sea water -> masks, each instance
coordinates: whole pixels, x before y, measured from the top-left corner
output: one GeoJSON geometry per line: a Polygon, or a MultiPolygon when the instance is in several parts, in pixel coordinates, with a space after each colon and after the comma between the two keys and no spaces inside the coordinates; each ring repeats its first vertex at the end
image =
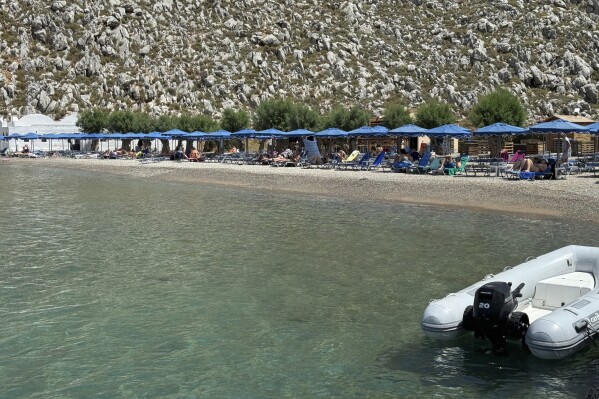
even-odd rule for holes
{"type": "Polygon", "coordinates": [[[488,343],[466,337],[454,343],[426,339],[420,328],[421,315],[430,300],[461,289],[487,275],[568,244],[597,245],[598,225],[424,206],[357,201],[344,198],[272,193],[69,170],[47,169],[34,165],[0,164],[0,398],[411,398],[582,397],[595,381],[599,367],[599,349],[593,347],[564,361],[538,360],[513,344],[507,357],[490,354],[488,343]]]}

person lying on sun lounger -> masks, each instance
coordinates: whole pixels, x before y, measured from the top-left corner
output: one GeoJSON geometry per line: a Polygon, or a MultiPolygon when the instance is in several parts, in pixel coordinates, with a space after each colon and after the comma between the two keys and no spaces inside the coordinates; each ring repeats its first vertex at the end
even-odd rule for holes
{"type": "Polygon", "coordinates": [[[542,159],[538,157],[534,157],[532,160],[528,158],[516,162],[512,165],[508,165],[508,169],[516,171],[535,172],[542,172],[546,171],[548,167],[548,163],[546,159],[542,159]]]}
{"type": "Polygon", "coordinates": [[[293,151],[290,157],[288,158],[283,155],[283,153],[278,155],[276,158],[272,159],[272,162],[276,163],[285,162],[297,162],[300,160],[301,156],[299,152],[297,151],[293,151]]]}

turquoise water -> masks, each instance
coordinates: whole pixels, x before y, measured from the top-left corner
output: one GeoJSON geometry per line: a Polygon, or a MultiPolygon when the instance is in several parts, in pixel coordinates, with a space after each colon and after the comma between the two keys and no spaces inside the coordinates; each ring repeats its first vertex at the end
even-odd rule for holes
{"type": "Polygon", "coordinates": [[[411,205],[356,202],[344,199],[278,194],[68,171],[0,163],[0,255],[0,398],[389,398],[570,397],[583,397],[599,371],[599,349],[593,348],[563,362],[546,362],[522,353],[516,344],[508,357],[498,357],[488,353],[486,344],[468,337],[452,344],[425,339],[418,324],[428,301],[460,289],[489,273],[568,244],[595,245],[599,226],[411,205]]]}

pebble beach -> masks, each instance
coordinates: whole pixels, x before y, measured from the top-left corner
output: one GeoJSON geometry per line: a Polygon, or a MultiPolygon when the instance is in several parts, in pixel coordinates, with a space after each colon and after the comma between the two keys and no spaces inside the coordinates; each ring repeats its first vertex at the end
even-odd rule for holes
{"type": "Polygon", "coordinates": [[[0,167],[10,167],[14,165],[29,165],[42,168],[67,168],[134,178],[144,178],[162,181],[173,181],[235,187],[266,192],[300,193],[310,195],[353,198],[359,200],[407,203],[471,209],[476,211],[506,213],[534,217],[564,218],[569,220],[599,223],[599,178],[590,173],[572,175],[563,180],[540,180],[530,181],[506,179],[499,177],[471,176],[417,175],[376,170],[372,171],[346,170],[291,167],[276,167],[261,165],[241,165],[225,163],[202,163],[165,161],[152,163],[142,163],[138,160],[122,160],[51,158],[27,159],[11,158],[2,160],[0,167]]]}

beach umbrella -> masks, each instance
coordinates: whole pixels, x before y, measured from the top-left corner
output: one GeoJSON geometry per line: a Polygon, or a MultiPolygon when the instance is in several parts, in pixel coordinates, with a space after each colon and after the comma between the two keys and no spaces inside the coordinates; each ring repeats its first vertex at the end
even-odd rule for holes
{"type": "Polygon", "coordinates": [[[329,128],[314,134],[315,137],[339,138],[347,138],[349,133],[345,131],[337,128],[329,128]]]}
{"type": "MultiPolygon", "coordinates": [[[[547,134],[554,133],[567,135],[565,134],[569,133],[590,133],[588,126],[584,126],[580,125],[561,119],[557,119],[549,122],[540,123],[529,127],[528,130],[533,133],[543,134],[547,134]]],[[[558,155],[557,164],[559,167],[559,161],[562,156],[563,152],[558,155]]]]}
{"type": "Polygon", "coordinates": [[[437,127],[428,130],[427,136],[432,139],[435,138],[443,138],[445,143],[447,138],[464,138],[471,137],[471,132],[470,130],[455,124],[448,124],[437,127]]]}
{"type": "Polygon", "coordinates": [[[329,150],[331,149],[332,143],[332,139],[335,138],[348,138],[348,132],[345,131],[337,128],[329,128],[315,134],[314,137],[317,138],[329,138],[329,150]]]}
{"type": "Polygon", "coordinates": [[[313,136],[315,133],[312,131],[304,129],[298,129],[287,132],[284,133],[284,136],[293,137],[300,137],[313,136]]]}
{"type": "Polygon", "coordinates": [[[389,131],[389,134],[392,135],[404,137],[411,137],[426,136],[429,130],[416,125],[411,124],[407,124],[389,131]]]}
{"type": "Polygon", "coordinates": [[[206,134],[205,139],[208,140],[214,140],[218,142],[221,150],[224,146],[224,140],[226,140],[231,138],[231,132],[224,130],[220,130],[206,134]]]}
{"type": "Polygon", "coordinates": [[[529,129],[524,128],[503,123],[497,123],[477,129],[474,133],[477,135],[486,136],[508,135],[527,134],[529,129]]]}
{"type": "MultiPolygon", "coordinates": [[[[528,129],[504,123],[495,123],[490,125],[477,129],[474,133],[481,136],[496,136],[496,154],[499,154],[501,150],[500,149],[502,145],[501,141],[503,135],[511,135],[526,134],[528,133],[528,129]]],[[[497,159],[496,175],[499,176],[499,159],[497,159]]]]}
{"type": "Polygon", "coordinates": [[[596,122],[590,125],[584,126],[590,131],[588,132],[593,133],[595,134],[599,133],[599,122],[596,122]]]}
{"type": "Polygon", "coordinates": [[[246,128],[235,132],[231,133],[231,137],[239,138],[240,140],[244,138],[245,138],[245,152],[247,155],[248,151],[249,143],[249,138],[259,138],[263,136],[260,133],[253,129],[246,128]]]}
{"type": "Polygon", "coordinates": [[[384,137],[388,136],[389,129],[383,126],[363,126],[356,129],[352,130],[348,132],[348,137],[362,137],[367,139],[367,152],[370,147],[370,138],[375,137],[384,137]]]}
{"type": "Polygon", "coordinates": [[[265,135],[276,137],[276,136],[283,135],[286,133],[276,128],[269,128],[271,129],[267,129],[259,131],[260,134],[265,135]]]}
{"type": "Polygon", "coordinates": [[[446,137],[461,138],[470,137],[472,133],[470,130],[455,124],[446,124],[448,125],[443,125],[435,128],[429,129],[426,135],[430,137],[446,137]]]}
{"type": "Polygon", "coordinates": [[[41,138],[39,137],[41,136],[36,133],[31,132],[24,134],[17,138],[20,140],[26,140],[31,141],[31,152],[34,152],[34,140],[41,138]]]}
{"type": "Polygon", "coordinates": [[[428,133],[428,129],[423,128],[419,126],[412,124],[407,124],[400,127],[393,129],[389,131],[389,135],[397,137],[396,138],[398,150],[400,146],[400,142],[399,137],[419,137],[424,136],[428,133]]]}
{"type": "Polygon", "coordinates": [[[386,127],[382,126],[362,126],[362,127],[349,131],[348,134],[349,137],[356,137],[360,136],[369,137],[382,137],[388,135],[389,131],[386,127]]]}
{"type": "Polygon", "coordinates": [[[582,133],[589,132],[588,126],[584,126],[580,125],[560,119],[558,119],[553,121],[541,123],[531,126],[527,129],[531,132],[536,133],[582,133]]]}

